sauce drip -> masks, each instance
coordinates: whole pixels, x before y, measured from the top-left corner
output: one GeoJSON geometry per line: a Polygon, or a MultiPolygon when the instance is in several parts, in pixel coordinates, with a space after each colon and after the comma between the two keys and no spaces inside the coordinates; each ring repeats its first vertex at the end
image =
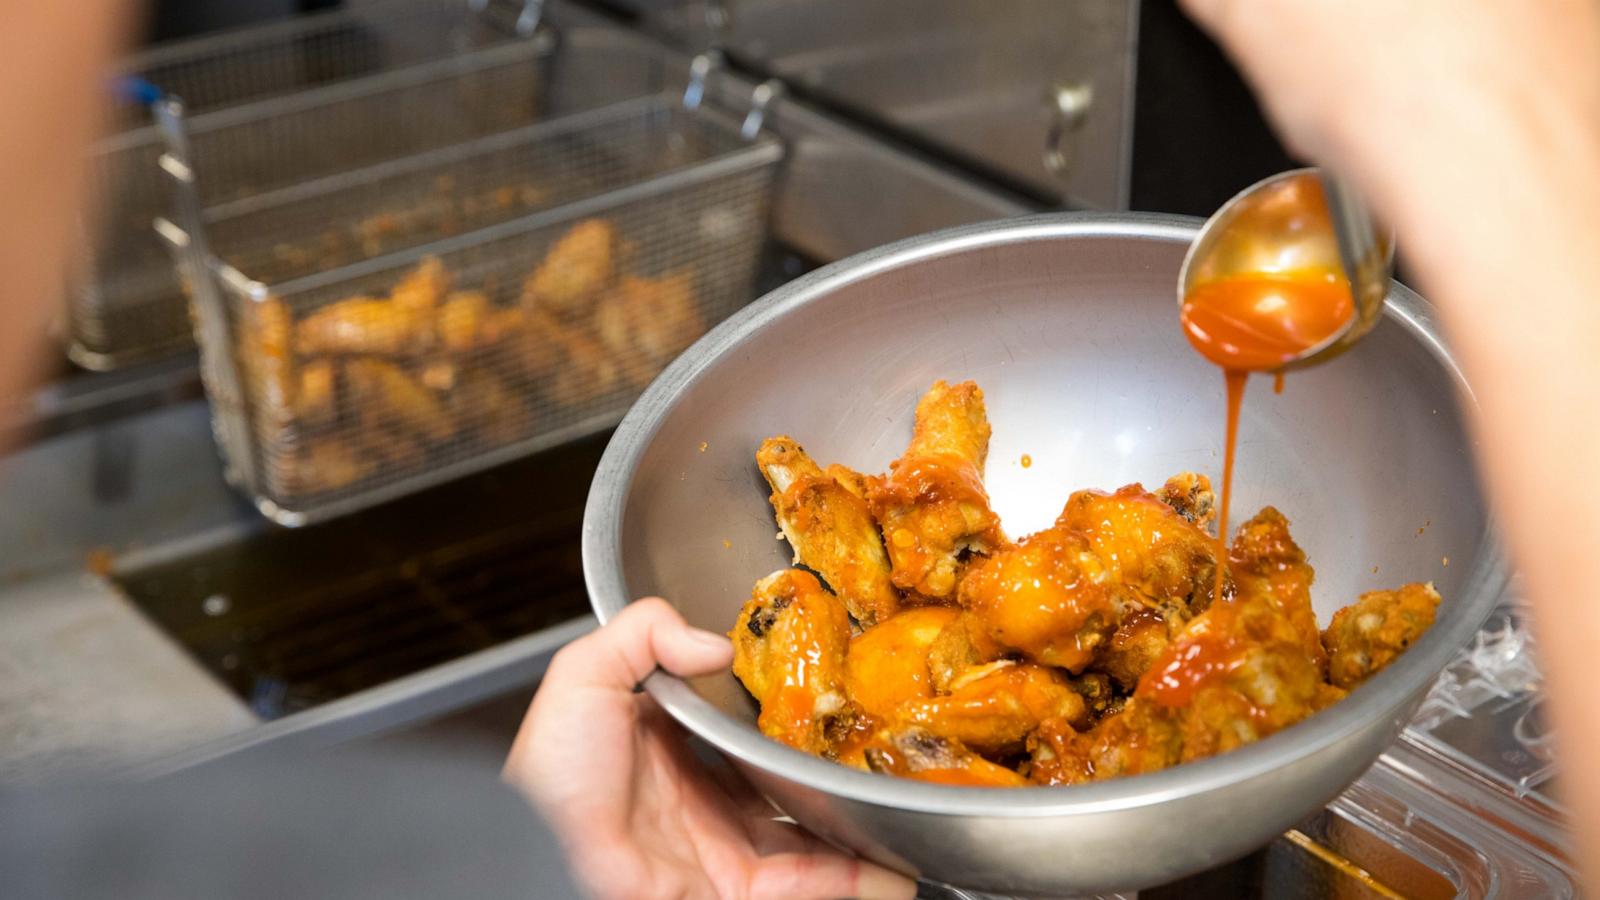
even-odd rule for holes
{"type": "Polygon", "coordinates": [[[1274,384],[1273,389],[1274,393],[1280,395],[1283,393],[1285,380],[1284,372],[1280,370],[1274,374],[1274,384]]]}
{"type": "MultiPolygon", "coordinates": [[[[1197,351],[1224,370],[1228,401],[1222,490],[1218,526],[1218,563],[1213,602],[1222,600],[1228,532],[1228,515],[1239,418],[1246,379],[1251,372],[1276,370],[1342,333],[1354,319],[1354,299],[1348,282],[1337,270],[1311,269],[1297,271],[1248,273],[1201,283],[1184,296],[1179,313],[1186,336],[1197,351]]],[[[1283,372],[1275,372],[1274,393],[1283,391],[1283,372]]]]}
{"type": "Polygon", "coordinates": [[[1212,603],[1220,604],[1222,600],[1227,554],[1229,506],[1236,449],[1238,424],[1248,372],[1230,369],[1225,371],[1227,399],[1227,411],[1224,462],[1221,499],[1218,522],[1217,551],[1217,562],[1212,603]]]}

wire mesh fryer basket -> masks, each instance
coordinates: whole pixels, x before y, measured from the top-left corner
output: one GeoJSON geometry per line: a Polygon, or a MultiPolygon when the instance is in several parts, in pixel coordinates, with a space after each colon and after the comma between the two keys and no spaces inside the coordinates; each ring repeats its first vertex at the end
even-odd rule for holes
{"type": "MultiPolygon", "coordinates": [[[[496,48],[521,48],[526,82],[535,51],[546,43],[517,32],[521,4],[515,0],[470,4],[465,0],[363,0],[340,10],[178,43],[141,54],[121,67],[124,75],[183,98],[192,114],[230,111],[339,86],[380,80],[396,72],[474,59],[496,48]]],[[[88,173],[97,216],[84,230],[84,252],[74,265],[67,305],[68,355],[85,367],[104,370],[192,346],[192,328],[167,254],[151,232],[150,221],[169,212],[170,189],[157,168],[162,142],[144,106],[128,102],[112,110],[111,132],[89,152],[88,173]]],[[[298,162],[293,155],[282,160],[286,168],[298,162]]]]}
{"type": "Polygon", "coordinates": [[[189,271],[206,273],[198,309],[214,306],[217,329],[201,328],[207,387],[231,476],[269,517],[289,525],[315,520],[387,499],[612,425],[655,374],[707,328],[751,300],[772,180],[782,148],[767,134],[746,142],[735,121],[711,109],[688,111],[664,96],[630,102],[344,176],[314,192],[297,187],[274,205],[215,206],[204,214],[208,259],[188,249],[189,271]]]}

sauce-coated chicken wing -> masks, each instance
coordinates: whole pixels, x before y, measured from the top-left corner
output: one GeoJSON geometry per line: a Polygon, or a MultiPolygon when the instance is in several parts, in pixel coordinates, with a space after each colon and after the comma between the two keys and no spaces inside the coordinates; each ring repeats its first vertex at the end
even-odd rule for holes
{"type": "Polygon", "coordinates": [[[920,726],[937,735],[953,739],[987,756],[1022,751],[1027,739],[1044,720],[1058,718],[1083,726],[1089,724],[1086,702],[1058,669],[1006,660],[991,663],[969,671],[944,695],[904,703],[892,719],[895,724],[920,726]]]}
{"type": "Polygon", "coordinates": [[[758,724],[763,733],[790,746],[820,755],[832,755],[839,732],[848,727],[851,711],[845,692],[846,655],[850,639],[850,625],[844,606],[808,572],[794,569],[778,571],[757,583],[730,636],[735,647],[734,673],[762,706],[758,724]]]}
{"type": "Polygon", "coordinates": [[[970,613],[963,611],[940,632],[928,649],[928,669],[936,692],[948,693],[954,683],[967,671],[977,666],[998,660],[1003,656],[1005,649],[988,637],[981,621],[970,613]]]}
{"type": "Polygon", "coordinates": [[[1062,667],[1075,674],[1085,669],[1118,625],[1118,603],[1105,571],[1083,535],[1054,527],[1029,536],[1017,544],[974,564],[960,585],[959,602],[989,641],[1038,663],[1062,667]]]}
{"type": "Polygon", "coordinates": [[[906,703],[932,697],[936,691],[929,668],[929,648],[958,615],[958,611],[948,607],[926,607],[902,610],[851,639],[846,661],[846,686],[849,697],[865,712],[881,719],[889,719],[906,703]]]}
{"type": "Polygon", "coordinates": [[[1303,608],[1310,610],[1309,588],[1313,574],[1305,556],[1289,535],[1287,519],[1270,507],[1242,526],[1228,558],[1238,580],[1235,593],[1193,619],[1152,662],[1123,711],[1102,719],[1087,733],[1077,734],[1057,723],[1040,731],[1033,743],[1033,778],[1044,783],[1072,783],[1146,772],[1228,751],[1286,728],[1337,700],[1344,692],[1323,681],[1320,650],[1311,654],[1293,617],[1303,608]]]}
{"type": "Polygon", "coordinates": [[[890,579],[890,563],[866,502],[822,470],[791,437],[778,436],[765,440],[757,453],[757,464],[772,490],[770,499],[779,525],[794,550],[797,561],[820,574],[844,602],[852,615],[866,627],[892,615],[899,606],[899,598],[890,579]]]}
{"type": "Polygon", "coordinates": [[[1209,596],[1216,574],[1216,540],[1181,515],[1175,508],[1134,483],[1113,493],[1082,489],[1072,494],[1056,522],[1056,527],[1083,535],[1109,578],[1157,604],[1175,602],[1186,608],[1194,597],[1209,596]]]}
{"type": "Polygon", "coordinates": [[[925,729],[912,727],[881,732],[865,749],[865,757],[868,767],[875,772],[939,784],[968,787],[1026,787],[1027,781],[1013,770],[991,762],[965,748],[959,741],[937,735],[925,729]]]}
{"type": "Polygon", "coordinates": [[[1413,583],[1392,591],[1377,591],[1364,594],[1353,604],[1336,612],[1322,638],[1328,657],[1329,683],[1346,690],[1352,690],[1403,653],[1432,623],[1441,598],[1431,584],[1413,583]]]}
{"type": "Polygon", "coordinates": [[[871,481],[868,490],[873,512],[883,531],[895,585],[930,599],[945,600],[954,595],[966,555],[989,553],[1006,543],[982,480],[990,433],[981,389],[971,382],[952,385],[939,380],[917,404],[913,437],[905,454],[891,465],[889,474],[871,481]]]}

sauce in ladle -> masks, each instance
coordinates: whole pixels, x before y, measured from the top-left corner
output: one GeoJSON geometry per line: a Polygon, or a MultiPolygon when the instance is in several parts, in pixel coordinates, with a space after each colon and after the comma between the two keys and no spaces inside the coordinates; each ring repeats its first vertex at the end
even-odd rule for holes
{"type": "Polygon", "coordinates": [[[1229,277],[1197,285],[1183,299],[1180,314],[1185,333],[1196,350],[1223,369],[1227,388],[1227,419],[1221,503],[1218,526],[1218,561],[1214,600],[1221,600],[1227,549],[1228,516],[1239,415],[1247,376],[1254,371],[1276,371],[1275,391],[1282,391],[1282,367],[1335,338],[1349,326],[1354,314],[1354,302],[1348,281],[1338,272],[1326,270],[1301,270],[1277,273],[1256,273],[1229,277]]]}

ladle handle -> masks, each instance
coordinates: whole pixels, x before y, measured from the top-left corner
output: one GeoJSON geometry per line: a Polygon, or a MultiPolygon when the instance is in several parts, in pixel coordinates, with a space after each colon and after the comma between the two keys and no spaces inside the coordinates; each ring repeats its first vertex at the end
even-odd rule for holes
{"type": "Polygon", "coordinates": [[[1351,285],[1358,321],[1340,344],[1347,345],[1366,333],[1379,319],[1392,275],[1393,238],[1377,225],[1364,201],[1348,181],[1322,168],[1320,175],[1343,266],[1351,285]]]}

